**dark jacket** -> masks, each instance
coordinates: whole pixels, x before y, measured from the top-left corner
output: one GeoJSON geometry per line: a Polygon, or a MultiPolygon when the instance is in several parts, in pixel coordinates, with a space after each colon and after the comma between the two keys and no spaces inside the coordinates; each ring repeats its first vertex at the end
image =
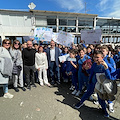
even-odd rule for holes
{"type": "MultiPolygon", "coordinates": [[[[55,47],[55,60],[56,66],[59,66],[59,60],[60,52],[58,47],[55,47]]],[[[48,66],[50,66],[51,59],[50,52],[50,48],[47,48],[46,50],[48,63],[48,66]]]]}

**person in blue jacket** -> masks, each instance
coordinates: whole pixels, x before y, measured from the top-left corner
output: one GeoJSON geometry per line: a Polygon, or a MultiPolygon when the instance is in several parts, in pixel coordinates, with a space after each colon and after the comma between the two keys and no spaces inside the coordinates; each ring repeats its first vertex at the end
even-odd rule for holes
{"type": "Polygon", "coordinates": [[[82,66],[83,62],[87,60],[88,59],[90,59],[90,56],[86,55],[83,48],[82,48],[78,50],[78,53],[80,57],[77,63],[78,63],[78,85],[79,85],[77,93],[75,90],[73,94],[76,94],[74,95],[79,96],[81,94],[82,90],[82,89],[85,85],[87,88],[88,82],[88,76],[85,75],[82,71],[82,66]]]}
{"type": "MultiPolygon", "coordinates": [[[[105,73],[106,77],[109,79],[107,72],[107,71],[109,72],[108,66],[107,65],[103,59],[103,55],[102,51],[95,51],[94,56],[94,62],[90,70],[89,84],[87,88],[87,92],[85,93],[84,94],[81,99],[75,106],[76,109],[78,109],[83,106],[84,101],[86,100],[93,94],[96,82],[97,82],[96,75],[96,73],[105,73]]],[[[109,117],[109,115],[106,109],[106,105],[105,101],[100,99],[98,95],[98,99],[100,106],[101,104],[102,110],[103,112],[105,117],[109,117]]],[[[87,70],[89,69],[86,65],[86,70],[87,70]]]]}
{"type": "MultiPolygon", "coordinates": [[[[66,74],[65,75],[66,66],[66,62],[64,61],[62,61],[60,65],[61,65],[60,69],[61,75],[63,82],[68,82],[68,78],[66,74]]],[[[61,56],[67,55],[68,53],[68,47],[66,47],[63,49],[63,53],[62,51],[61,56]]]]}
{"type": "Polygon", "coordinates": [[[77,76],[77,71],[76,66],[77,62],[75,57],[76,55],[76,54],[75,50],[70,50],[70,57],[67,58],[66,65],[66,72],[64,72],[68,75],[67,76],[71,77],[72,81],[72,85],[75,86],[75,91],[79,90],[78,89],[78,87],[77,84],[78,83],[77,79],[78,81],[77,76]]]}
{"type": "MultiPolygon", "coordinates": [[[[110,73],[112,73],[116,71],[116,64],[113,58],[109,57],[108,55],[109,51],[108,47],[104,45],[104,46],[101,47],[102,53],[103,51],[104,58],[103,59],[106,63],[108,66],[109,71],[110,69],[110,73]]],[[[114,111],[113,105],[114,106],[113,102],[109,100],[108,102],[109,110],[109,111],[113,113],[114,111]]]]}

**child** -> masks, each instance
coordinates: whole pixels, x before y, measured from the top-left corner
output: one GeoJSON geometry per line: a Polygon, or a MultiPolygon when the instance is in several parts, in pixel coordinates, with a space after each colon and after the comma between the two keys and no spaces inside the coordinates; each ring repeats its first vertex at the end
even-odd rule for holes
{"type": "Polygon", "coordinates": [[[71,50],[70,53],[70,57],[67,59],[66,64],[66,72],[67,76],[71,77],[72,81],[72,85],[75,86],[75,90],[71,93],[74,94],[72,93],[77,92],[78,89],[77,84],[77,69],[75,67],[77,63],[76,61],[75,54],[76,56],[76,52],[73,50],[71,50]]]}
{"type": "MultiPolygon", "coordinates": [[[[86,94],[85,92],[80,101],[80,102],[75,105],[75,109],[76,107],[77,109],[81,107],[82,105],[83,107],[83,102],[88,99],[91,95],[92,94],[93,94],[96,82],[97,82],[96,75],[96,73],[105,73],[106,76],[109,80],[108,75],[106,71],[109,71],[108,67],[104,60],[103,59],[103,53],[100,51],[96,51],[94,54],[94,60],[95,60],[91,68],[91,71],[89,80],[89,84],[87,90],[86,94]]],[[[98,95],[98,99],[99,103],[101,106],[104,113],[105,117],[109,117],[109,113],[108,115],[106,108],[106,104],[105,101],[100,99],[98,95]]],[[[86,65],[86,69],[88,69],[87,67],[86,65]]]]}

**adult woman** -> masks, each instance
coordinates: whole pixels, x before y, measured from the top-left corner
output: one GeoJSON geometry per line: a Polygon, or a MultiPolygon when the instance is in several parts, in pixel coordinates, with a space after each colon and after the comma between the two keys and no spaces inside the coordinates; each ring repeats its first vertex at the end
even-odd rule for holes
{"type": "Polygon", "coordinates": [[[13,66],[12,60],[8,50],[10,49],[11,44],[10,40],[6,39],[4,39],[2,43],[2,47],[0,47],[0,86],[2,86],[3,87],[4,95],[3,97],[6,98],[13,98],[13,95],[9,93],[8,92],[8,84],[9,76],[12,76],[12,72],[13,66]]]}
{"type": "Polygon", "coordinates": [[[44,85],[43,82],[44,81],[45,84],[50,87],[50,83],[49,85],[47,75],[48,64],[47,57],[45,53],[43,51],[43,47],[41,46],[39,46],[38,51],[39,52],[35,54],[35,66],[38,71],[38,77],[40,81],[40,85],[43,86],[44,85]],[[43,80],[42,78],[42,71],[43,73],[43,80]]]}
{"type": "Polygon", "coordinates": [[[23,64],[21,52],[21,45],[19,41],[18,40],[14,40],[12,48],[11,47],[10,52],[13,62],[13,77],[12,75],[14,83],[13,86],[14,84],[14,90],[17,92],[19,92],[18,85],[18,80],[19,78],[19,83],[22,90],[25,91],[26,90],[23,86],[23,64]]]}

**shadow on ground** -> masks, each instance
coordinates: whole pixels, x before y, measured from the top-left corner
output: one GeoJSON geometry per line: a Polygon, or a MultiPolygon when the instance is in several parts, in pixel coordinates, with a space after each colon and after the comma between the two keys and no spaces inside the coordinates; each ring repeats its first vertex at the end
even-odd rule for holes
{"type": "MultiPolygon", "coordinates": [[[[85,106],[83,106],[79,109],[78,110],[80,113],[80,115],[79,115],[82,120],[120,120],[111,116],[109,117],[111,118],[106,118],[104,117],[101,109],[93,108],[94,107],[90,107],[83,105],[85,106]]],[[[58,91],[54,93],[57,95],[61,95],[65,98],[63,99],[65,100],[61,101],[57,99],[57,101],[69,106],[73,108],[74,109],[75,109],[74,107],[75,103],[76,103],[81,99],[77,97],[76,97],[72,95],[71,96],[71,91],[69,90],[70,84],[66,84],[64,83],[58,86],[58,91]]],[[[93,104],[92,102],[91,104],[93,104]]]]}

